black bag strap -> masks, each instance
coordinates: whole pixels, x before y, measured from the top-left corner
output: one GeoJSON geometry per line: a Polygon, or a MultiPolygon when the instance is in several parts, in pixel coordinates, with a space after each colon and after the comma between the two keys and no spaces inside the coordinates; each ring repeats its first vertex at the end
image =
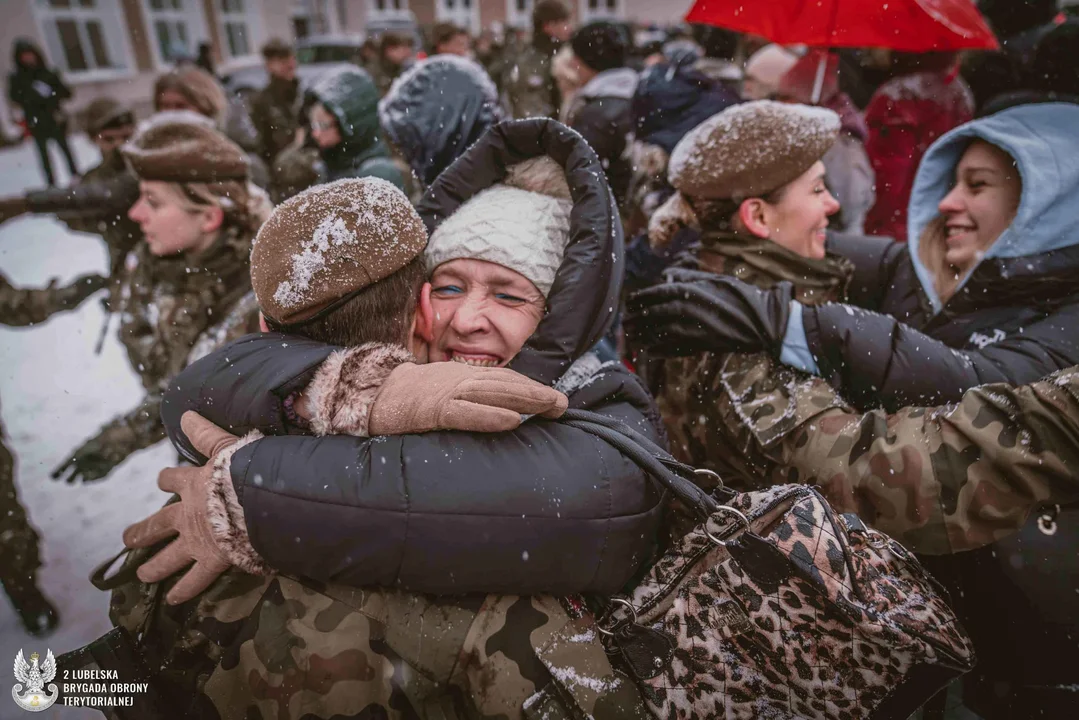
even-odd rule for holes
{"type": "Polygon", "coordinates": [[[618,420],[595,413],[581,410],[567,410],[560,419],[562,423],[588,432],[605,441],[631,460],[670,491],[683,503],[696,510],[705,518],[720,508],[720,502],[690,479],[697,470],[680,462],[647,437],[618,420]]]}

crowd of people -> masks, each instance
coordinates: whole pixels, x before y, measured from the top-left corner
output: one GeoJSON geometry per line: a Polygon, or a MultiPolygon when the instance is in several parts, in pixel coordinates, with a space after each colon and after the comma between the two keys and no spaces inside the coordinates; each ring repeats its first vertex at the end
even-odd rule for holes
{"type": "MultiPolygon", "coordinates": [[[[1079,66],[1067,52],[1078,26],[1038,2],[1018,16],[999,3],[981,4],[1003,44],[1000,53],[905,53],[791,48],[701,25],[632,37],[621,24],[597,21],[576,27],[561,0],[536,3],[531,43],[501,46],[448,24],[434,28],[429,55],[416,61],[412,37],[388,32],[365,47],[364,63],[338,67],[303,85],[292,46],[274,39],[262,48],[269,84],[244,104],[226,95],[207,62],[182,65],[158,78],[146,119],[116,99],[96,99],[82,115],[102,161],[80,176],[70,156],[62,105],[71,94],[32,43],[18,43],[8,91],[39,148],[49,187],[0,200],[0,222],[27,213],[49,214],[106,242],[110,272],[40,289],[15,288],[0,274],[0,322],[31,326],[104,290],[107,315],[146,391],[142,402],[67,454],[52,476],[70,482],[102,481],[131,454],[167,438],[187,463],[160,473],[164,508],[124,532],[124,553],[92,581],[112,593],[110,615],[127,653],[152,682],[138,717],[650,718],[647,690],[595,677],[627,677],[588,618],[608,598],[628,592],[677,536],[686,515],[635,458],[562,417],[570,409],[601,414],[705,473],[692,476],[704,491],[753,492],[791,483],[815,485],[837,513],[849,513],[913,551],[946,589],[979,657],[958,693],[969,718],[1072,717],[1079,708],[1079,571],[1074,520],[1079,521],[1079,242],[1074,206],[1079,193],[1079,66]],[[594,674],[567,678],[549,654],[566,626],[579,629],[565,657],[594,674]],[[53,139],[67,155],[74,183],[56,188],[46,148],[53,139]]],[[[17,500],[14,459],[0,444],[0,581],[29,633],[47,634],[61,619],[37,586],[38,536],[17,500]]],[[[922,717],[943,717],[938,695],[922,717]]],[[[104,668],[100,652],[74,655],[104,668]]]]}

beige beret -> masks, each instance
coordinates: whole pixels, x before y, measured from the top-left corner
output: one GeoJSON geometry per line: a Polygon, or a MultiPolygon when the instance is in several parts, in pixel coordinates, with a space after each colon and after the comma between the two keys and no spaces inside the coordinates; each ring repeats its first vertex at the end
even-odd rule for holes
{"type": "Polygon", "coordinates": [[[720,199],[761,197],[793,181],[820,160],[837,139],[840,128],[840,117],[834,112],[824,108],[762,100],[734,105],[704,121],[685,136],[672,151],[668,169],[671,185],[686,196],[707,199],[720,199]]]}
{"type": "Polygon", "coordinates": [[[289,325],[305,321],[333,304],[393,274],[422,254],[427,243],[427,229],[404,193],[391,183],[378,178],[368,177],[357,179],[346,179],[313,187],[280,204],[258,232],[251,254],[251,280],[259,305],[266,317],[278,324],[289,325]]]}
{"type": "Polygon", "coordinates": [[[245,180],[248,176],[248,160],[241,148],[213,128],[200,124],[175,120],[149,124],[121,149],[136,176],[144,180],[171,182],[213,182],[227,180],[245,180]]]}

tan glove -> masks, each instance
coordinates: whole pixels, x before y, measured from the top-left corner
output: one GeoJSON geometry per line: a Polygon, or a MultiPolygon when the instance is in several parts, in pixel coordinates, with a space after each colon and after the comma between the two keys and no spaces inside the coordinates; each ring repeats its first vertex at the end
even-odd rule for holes
{"type": "Polygon", "coordinates": [[[147,583],[158,582],[194,564],[166,595],[168,604],[178,604],[195,597],[211,585],[226,570],[235,565],[248,572],[261,573],[267,570],[256,555],[242,563],[226,552],[216,535],[212,522],[216,518],[223,527],[222,532],[234,534],[241,531],[246,541],[246,528],[231,485],[228,469],[232,454],[240,447],[240,439],[190,411],[181,418],[181,427],[196,449],[210,459],[203,467],[168,468],[159,473],[158,486],[162,491],[179,494],[181,501],[167,505],[153,515],[127,528],[123,535],[124,545],[130,548],[146,548],[172,536],[176,538],[137,570],[138,579],[147,583]]]}
{"type": "Polygon", "coordinates": [[[480,368],[454,362],[442,362],[423,365],[404,363],[392,371],[378,394],[371,410],[369,427],[371,435],[396,435],[442,430],[456,430],[474,432],[499,432],[513,430],[522,423],[522,414],[539,414],[549,418],[557,418],[565,412],[569,401],[564,394],[506,368],[480,368]]]}

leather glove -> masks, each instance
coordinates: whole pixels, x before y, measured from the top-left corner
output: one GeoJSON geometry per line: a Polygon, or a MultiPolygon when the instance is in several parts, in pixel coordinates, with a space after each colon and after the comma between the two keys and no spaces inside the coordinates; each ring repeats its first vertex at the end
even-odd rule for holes
{"type": "Polygon", "coordinates": [[[394,435],[419,433],[437,430],[457,430],[473,432],[497,432],[513,430],[522,423],[522,414],[539,414],[549,418],[561,417],[569,402],[564,394],[506,368],[480,368],[454,362],[424,364],[404,363],[391,372],[375,399],[371,411],[369,429],[371,435],[394,435]]]}
{"type": "MultiPolygon", "coordinates": [[[[179,495],[181,501],[169,504],[149,517],[127,528],[122,537],[127,548],[149,548],[166,539],[175,536],[174,540],[138,569],[139,580],[148,583],[158,582],[194,564],[166,594],[168,604],[179,604],[197,596],[234,564],[215,538],[211,518],[224,512],[228,518],[227,502],[216,496],[215,472],[223,470],[228,475],[228,463],[239,442],[238,438],[191,411],[181,417],[181,428],[197,450],[210,459],[203,467],[167,468],[159,474],[158,485],[161,490],[179,495]]],[[[231,483],[231,478],[225,477],[222,482],[231,483]]]]}
{"type": "Polygon", "coordinates": [[[624,322],[627,338],[636,346],[660,356],[686,356],[700,352],[745,353],[766,352],[773,355],[780,353],[789,317],[794,286],[784,281],[771,290],[763,290],[731,277],[693,270],[675,269],[667,271],[667,282],[639,292],[630,297],[624,322]]]}
{"type": "Polygon", "coordinates": [[[25,197],[10,197],[0,199],[0,223],[29,212],[29,206],[25,197]]]}
{"type": "Polygon", "coordinates": [[[105,478],[136,449],[137,442],[134,432],[129,425],[121,420],[112,422],[104,427],[98,434],[85,442],[72,455],[69,459],[52,471],[51,478],[55,480],[61,479],[70,484],[78,482],[94,482],[105,478]]]}
{"type": "Polygon", "coordinates": [[[57,309],[71,309],[77,307],[89,296],[108,285],[108,279],[98,274],[88,274],[79,277],[69,285],[56,291],[57,309]]]}

